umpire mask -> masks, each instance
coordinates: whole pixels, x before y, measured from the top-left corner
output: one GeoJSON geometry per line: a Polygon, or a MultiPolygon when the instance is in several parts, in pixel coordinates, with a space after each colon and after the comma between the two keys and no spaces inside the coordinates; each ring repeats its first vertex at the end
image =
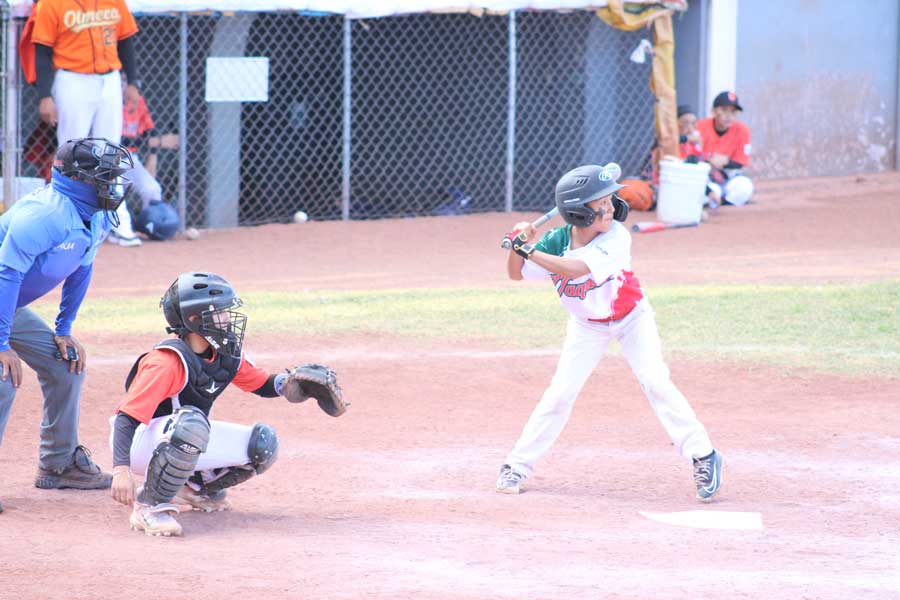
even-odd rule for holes
{"type": "Polygon", "coordinates": [[[64,175],[93,185],[96,189],[99,208],[105,211],[113,226],[119,226],[119,221],[115,211],[126,197],[130,183],[125,174],[134,167],[132,155],[125,147],[103,138],[81,138],[68,141],[59,148],[53,165],[64,175]]]}

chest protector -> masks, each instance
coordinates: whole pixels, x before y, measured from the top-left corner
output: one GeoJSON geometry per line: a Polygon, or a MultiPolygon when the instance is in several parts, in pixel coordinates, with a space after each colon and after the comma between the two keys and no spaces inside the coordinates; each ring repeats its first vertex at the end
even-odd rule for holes
{"type": "MultiPolygon", "coordinates": [[[[186,384],[177,395],[180,405],[197,407],[208,417],[215,400],[233,380],[241,364],[241,359],[228,356],[222,353],[216,353],[213,359],[208,361],[195,353],[186,342],[180,339],[170,339],[157,344],[156,349],[164,348],[177,353],[185,367],[187,374],[186,384]]],[[[171,399],[166,398],[154,411],[153,418],[172,414],[174,410],[171,399]]],[[[127,377],[125,387],[127,391],[136,375],[140,361],[146,353],[137,359],[127,377]]]]}

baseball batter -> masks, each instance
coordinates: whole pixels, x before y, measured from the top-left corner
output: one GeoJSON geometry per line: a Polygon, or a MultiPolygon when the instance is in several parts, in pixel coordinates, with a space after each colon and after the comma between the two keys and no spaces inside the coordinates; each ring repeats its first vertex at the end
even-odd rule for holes
{"type": "MultiPolygon", "coordinates": [[[[133,39],[138,27],[124,0],[96,0],[86,3],[75,0],[42,0],[33,7],[34,24],[30,39],[35,45],[35,61],[40,117],[48,125],[57,127],[57,143],[61,146],[68,140],[90,136],[119,141],[122,133],[123,92],[120,71],[124,69],[127,78],[126,97],[137,100],[140,96],[136,56],[133,39]]],[[[127,207],[123,203],[117,212],[118,218],[114,225],[116,237],[122,245],[140,245],[140,240],[134,233],[127,207]]]]}
{"type": "Polygon", "coordinates": [[[556,372],[501,469],[496,485],[497,492],[519,494],[523,480],[531,475],[539,458],[550,450],[569,418],[575,401],[590,374],[599,363],[612,339],[619,340],[623,353],[655,413],[681,455],[692,460],[697,497],[705,502],[713,497],[722,485],[723,458],[713,447],[706,431],[685,398],[671,381],[669,370],[663,359],[654,313],[631,267],[631,235],[621,223],[627,217],[628,205],[614,194],[623,187],[616,181],[621,170],[613,162],[605,167],[590,165],[577,168],[564,175],[556,185],[556,205],[567,224],[546,233],[535,246],[529,243],[537,234],[531,223],[518,223],[509,237],[513,244],[507,260],[508,277],[514,280],[549,279],[554,285],[563,305],[570,313],[566,337],[556,372]],[[514,234],[524,232],[524,240],[514,234]]]}
{"type": "Polygon", "coordinates": [[[114,499],[133,508],[130,517],[131,528],[151,535],[178,536],[183,529],[174,516],[180,509],[173,501],[207,512],[230,509],[225,490],[268,470],[277,459],[278,441],[274,428],[263,423],[243,425],[208,419],[215,401],[231,383],[243,390],[269,399],[280,395],[295,403],[314,396],[324,410],[335,417],[343,413],[345,406],[333,371],[319,365],[307,365],[282,374],[271,374],[253,364],[242,350],[247,316],[237,310],[243,305],[230,284],[217,274],[190,271],[179,276],[159,301],[168,324],[167,331],[178,336],[164,341],[137,359],[126,380],[126,396],[110,421],[114,467],[111,493],[114,499]],[[146,476],[143,486],[136,491],[133,474],[146,476]]]}

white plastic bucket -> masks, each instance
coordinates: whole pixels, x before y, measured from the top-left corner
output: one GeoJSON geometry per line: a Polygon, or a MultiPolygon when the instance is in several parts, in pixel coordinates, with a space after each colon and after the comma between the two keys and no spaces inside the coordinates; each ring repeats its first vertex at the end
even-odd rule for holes
{"type": "Polygon", "coordinates": [[[710,168],[709,163],[700,163],[694,164],[668,160],[660,160],[660,175],[657,204],[657,217],[660,221],[679,224],[688,223],[699,223],[706,197],[704,192],[708,179],[710,168]]]}

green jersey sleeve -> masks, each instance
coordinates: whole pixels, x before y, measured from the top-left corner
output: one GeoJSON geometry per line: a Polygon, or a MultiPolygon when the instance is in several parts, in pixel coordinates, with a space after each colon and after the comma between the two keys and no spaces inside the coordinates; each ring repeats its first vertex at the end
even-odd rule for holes
{"type": "Polygon", "coordinates": [[[569,246],[572,226],[567,224],[567,225],[555,228],[547,232],[538,242],[535,246],[536,250],[549,254],[561,257],[569,246]]]}

